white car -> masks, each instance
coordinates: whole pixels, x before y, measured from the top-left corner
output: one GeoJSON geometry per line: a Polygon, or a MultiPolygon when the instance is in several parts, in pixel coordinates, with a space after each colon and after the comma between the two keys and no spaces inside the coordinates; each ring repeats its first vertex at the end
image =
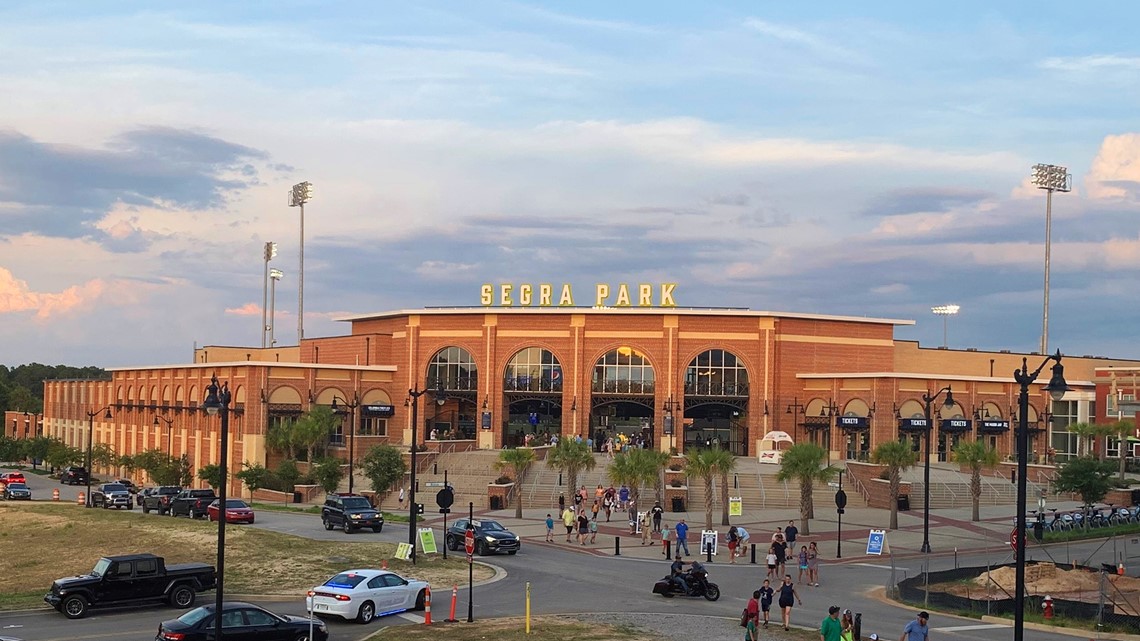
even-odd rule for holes
{"type": "Polygon", "coordinates": [[[371,569],[344,570],[321,585],[308,591],[308,596],[312,598],[313,613],[318,616],[335,615],[364,624],[368,623],[376,617],[424,608],[425,594],[429,587],[428,582],[412,579],[407,579],[387,570],[371,569]]]}

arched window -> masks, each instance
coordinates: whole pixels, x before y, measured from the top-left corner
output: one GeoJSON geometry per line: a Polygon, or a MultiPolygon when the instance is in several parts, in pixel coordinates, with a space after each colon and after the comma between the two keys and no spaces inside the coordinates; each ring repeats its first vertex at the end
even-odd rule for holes
{"type": "Polygon", "coordinates": [[[474,360],[468,351],[460,347],[450,346],[440,350],[435,354],[430,362],[427,370],[426,387],[432,389],[436,387],[439,381],[443,383],[443,389],[450,391],[478,391],[477,368],[474,360]]]}
{"type": "Polygon", "coordinates": [[[595,364],[592,389],[596,393],[633,394],[654,394],[655,371],[644,354],[630,347],[623,346],[604,354],[595,364]]]}
{"type": "Polygon", "coordinates": [[[692,360],[686,371],[685,392],[687,396],[748,396],[748,371],[734,354],[722,349],[710,349],[700,354],[692,360]]]}
{"type": "Polygon", "coordinates": [[[527,391],[562,392],[562,370],[558,359],[548,350],[536,346],[519,350],[506,365],[503,391],[527,391]]]}

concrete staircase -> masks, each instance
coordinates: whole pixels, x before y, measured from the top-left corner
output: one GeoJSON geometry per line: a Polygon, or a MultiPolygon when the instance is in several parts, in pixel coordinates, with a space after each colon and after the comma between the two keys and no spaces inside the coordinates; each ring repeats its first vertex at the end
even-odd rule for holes
{"type": "MultiPolygon", "coordinates": [[[[972,503],[969,473],[962,473],[958,469],[938,466],[931,466],[930,505],[931,509],[969,507],[972,503]]],[[[982,475],[982,491],[978,503],[983,506],[1008,505],[1016,502],[1016,486],[1010,479],[995,473],[982,475]]],[[[1074,500],[1068,495],[1059,495],[1053,492],[1050,487],[1028,480],[1027,485],[1027,503],[1030,508],[1035,508],[1042,491],[1045,490],[1047,502],[1051,503],[1074,500]]],[[[922,506],[924,487],[923,477],[924,471],[920,465],[904,473],[904,479],[912,482],[911,497],[912,510],[922,506]]]]}
{"type": "Polygon", "coordinates": [[[477,509],[485,509],[488,504],[487,485],[500,476],[493,466],[500,456],[498,450],[478,450],[467,452],[456,452],[439,454],[430,465],[420,466],[417,476],[420,494],[417,495],[417,502],[425,503],[425,510],[430,512],[435,510],[434,497],[439,488],[427,487],[425,483],[434,482],[443,483],[445,469],[447,473],[447,481],[454,487],[455,500],[452,510],[466,510],[469,502],[473,502],[477,509]]]}

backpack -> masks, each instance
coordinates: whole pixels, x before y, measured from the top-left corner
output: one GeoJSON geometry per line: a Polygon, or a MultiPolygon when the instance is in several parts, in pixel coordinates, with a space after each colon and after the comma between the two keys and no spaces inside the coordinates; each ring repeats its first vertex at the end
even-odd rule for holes
{"type": "Polygon", "coordinates": [[[747,607],[743,610],[740,621],[740,627],[747,627],[748,623],[751,618],[750,613],[747,607]]]}

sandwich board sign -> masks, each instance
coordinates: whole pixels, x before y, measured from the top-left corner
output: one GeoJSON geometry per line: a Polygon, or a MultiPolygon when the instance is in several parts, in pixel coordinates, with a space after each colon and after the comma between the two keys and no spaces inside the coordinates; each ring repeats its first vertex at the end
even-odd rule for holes
{"type": "Polygon", "coordinates": [[[397,547],[394,558],[407,561],[411,559],[412,545],[406,542],[402,542],[397,544],[397,547]]]}
{"type": "Polygon", "coordinates": [[[433,554],[438,552],[433,530],[430,528],[418,528],[419,539],[420,543],[421,551],[426,554],[433,554]]]}
{"type": "Polygon", "coordinates": [[[742,497],[729,497],[729,516],[742,516],[742,497]]]}
{"type": "Polygon", "coordinates": [[[701,535],[700,550],[700,554],[707,554],[710,548],[713,555],[717,555],[717,550],[718,532],[714,530],[702,530],[701,535]]]}
{"type": "Polygon", "coordinates": [[[880,556],[885,553],[889,553],[889,545],[887,541],[885,530],[870,530],[867,543],[866,554],[880,556]]]}

